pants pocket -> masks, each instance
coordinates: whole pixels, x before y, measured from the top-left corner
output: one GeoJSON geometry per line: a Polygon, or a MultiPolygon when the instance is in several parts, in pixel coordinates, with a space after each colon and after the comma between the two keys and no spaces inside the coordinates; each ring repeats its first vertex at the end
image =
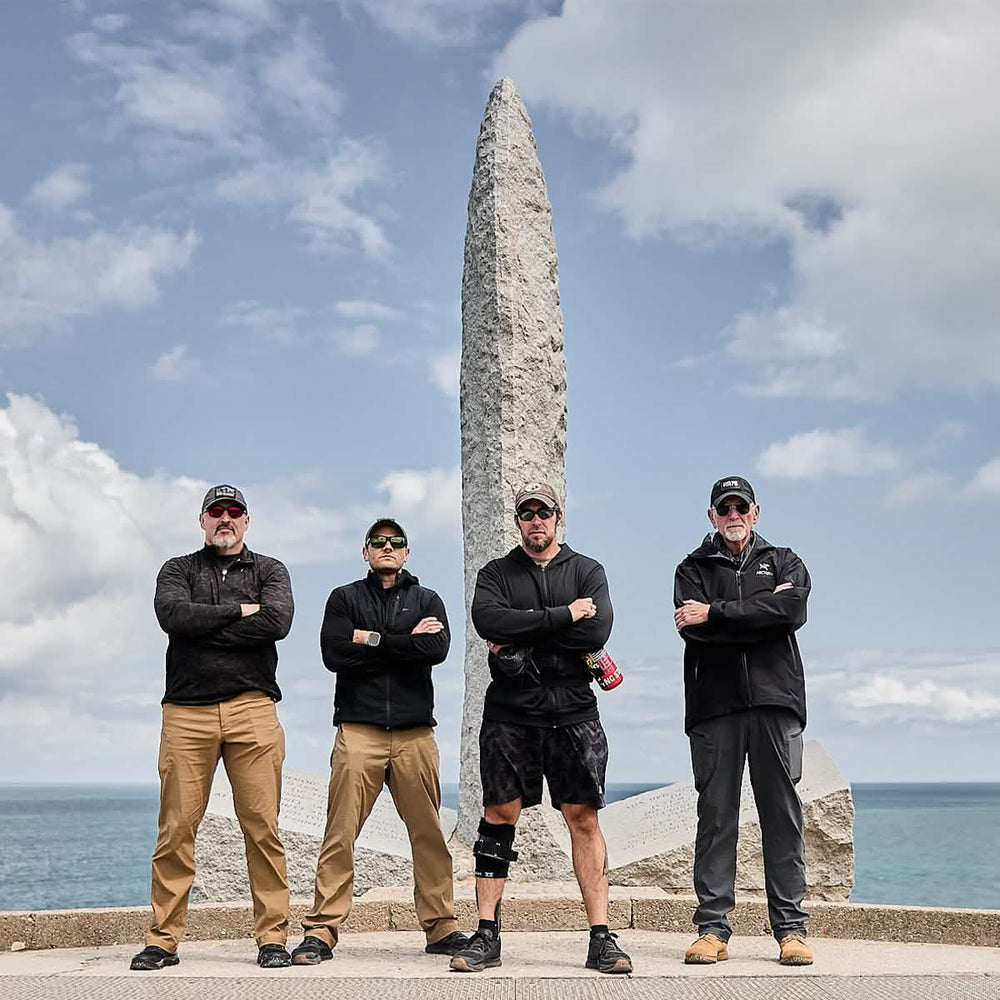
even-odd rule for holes
{"type": "Polygon", "coordinates": [[[689,734],[692,766],[695,789],[700,793],[709,782],[716,768],[716,753],[714,744],[708,736],[694,728],[689,734]]]}
{"type": "Polygon", "coordinates": [[[786,736],[786,757],[788,765],[788,773],[794,785],[800,781],[802,774],[803,744],[802,731],[800,730],[786,736]]]}

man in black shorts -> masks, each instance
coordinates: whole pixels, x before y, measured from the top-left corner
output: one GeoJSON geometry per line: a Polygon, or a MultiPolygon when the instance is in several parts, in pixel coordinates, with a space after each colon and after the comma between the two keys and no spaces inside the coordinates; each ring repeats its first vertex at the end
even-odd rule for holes
{"type": "Polygon", "coordinates": [[[474,848],[479,924],[468,945],[452,957],[451,969],[476,972],[501,965],[500,904],[510,863],[518,857],[512,847],[521,809],[541,803],[543,775],[548,784],[553,806],[562,812],[571,834],[574,867],[591,927],[586,967],[609,973],[631,973],[632,963],[607,927],[608,871],[606,845],[598,823],[598,809],[603,808],[608,747],[584,655],[599,651],[610,636],[613,614],[604,567],[556,540],[556,533],[562,517],[557,495],[549,484],[535,482],[524,485],[515,496],[515,521],[522,543],[505,556],[487,563],[478,574],[471,616],[477,632],[487,641],[492,681],[486,693],[480,740],[480,761],[485,811],[474,848]]]}

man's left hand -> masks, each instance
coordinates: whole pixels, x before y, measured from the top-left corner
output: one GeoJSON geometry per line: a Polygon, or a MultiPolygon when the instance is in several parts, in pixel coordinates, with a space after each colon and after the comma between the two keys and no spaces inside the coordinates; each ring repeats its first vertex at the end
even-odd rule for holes
{"type": "Polygon", "coordinates": [[[681,606],[675,610],[674,617],[676,626],[679,630],[685,627],[701,624],[707,621],[710,605],[692,600],[685,600],[681,606]]]}

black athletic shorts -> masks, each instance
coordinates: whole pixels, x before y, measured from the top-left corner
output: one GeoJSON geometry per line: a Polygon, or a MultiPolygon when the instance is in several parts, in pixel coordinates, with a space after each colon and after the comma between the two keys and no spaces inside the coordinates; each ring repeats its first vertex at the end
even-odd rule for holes
{"type": "Polygon", "coordinates": [[[558,808],[563,804],[593,804],[599,809],[605,806],[605,780],[608,757],[608,743],[600,720],[594,720],[557,727],[539,727],[483,719],[480,735],[480,765],[484,805],[499,805],[520,798],[524,809],[542,802],[542,775],[548,784],[553,807],[558,808]]]}

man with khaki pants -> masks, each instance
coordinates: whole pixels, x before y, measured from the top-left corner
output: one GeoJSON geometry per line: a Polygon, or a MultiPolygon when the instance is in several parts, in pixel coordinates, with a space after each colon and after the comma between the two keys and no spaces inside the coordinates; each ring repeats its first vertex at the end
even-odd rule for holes
{"type": "Polygon", "coordinates": [[[313,909],[303,918],[304,940],[292,953],[293,965],[314,965],[329,959],[353,902],[354,843],[385,784],[408,831],[412,851],[415,907],[430,953],[451,955],[467,943],[454,916],[452,860],[440,826],[439,755],[434,735],[432,667],[444,661],[451,643],[445,609],[440,597],[403,568],[409,554],[406,532],[394,518],[381,518],[366,532],[362,556],[369,566],[367,577],[334,590],[328,599],[321,631],[321,650],[325,667],[336,674],[334,723],[338,728],[332,755],[325,837],[318,860],[313,909]]]}
{"type": "Polygon", "coordinates": [[[214,774],[221,756],[232,787],[235,810],[244,834],[259,965],[269,969],[291,964],[286,947],[289,901],[285,855],[277,830],[285,739],[274,705],[282,697],[276,681],[276,641],[287,636],[294,613],[289,575],[280,561],[251,552],[242,542],[250,520],[243,492],[227,484],[210,488],[204,499],[200,519],[205,545],[197,552],[168,560],[158,574],[154,606],[159,623],[169,637],[159,761],[161,788],[158,841],[152,859],[152,919],[144,949],[132,958],[131,970],[148,971],[178,964],[177,948],[185,928],[189,894],[195,872],[194,839],[209,798],[214,774]]]}

